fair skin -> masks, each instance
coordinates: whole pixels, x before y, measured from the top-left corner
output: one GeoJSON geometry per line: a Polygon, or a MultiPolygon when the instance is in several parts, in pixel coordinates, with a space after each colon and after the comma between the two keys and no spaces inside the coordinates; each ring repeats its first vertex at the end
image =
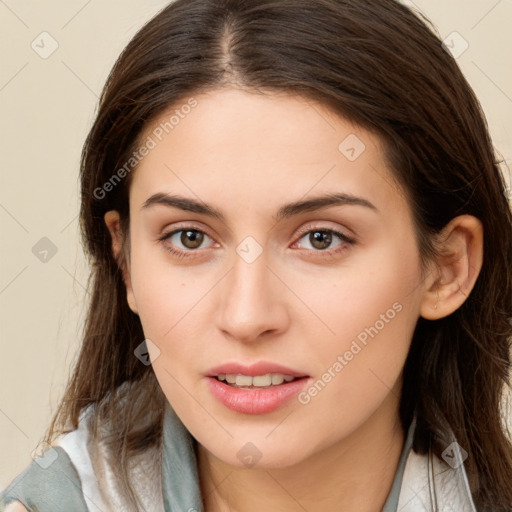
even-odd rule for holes
{"type": "MultiPolygon", "coordinates": [[[[159,142],[139,164],[130,187],[130,233],[123,269],[129,307],[139,315],[146,336],[161,352],[152,352],[154,372],[169,402],[198,443],[198,469],[206,512],[301,511],[375,512],[381,510],[391,486],[405,439],[398,414],[402,370],[418,317],[436,320],[458,309],[474,285],[482,264],[482,225],[476,218],[465,215],[452,220],[441,235],[442,256],[422,275],[411,213],[404,193],[393,180],[377,136],[337,116],[324,107],[298,97],[254,94],[234,89],[225,89],[196,96],[199,105],[159,142]],[[252,415],[231,411],[210,393],[205,374],[212,366],[234,361],[248,364],[262,360],[280,363],[310,376],[306,390],[323,376],[366,328],[373,326],[395,304],[397,311],[327,385],[305,404],[295,398],[272,412],[252,415]],[[282,205],[335,192],[355,196],[374,206],[347,204],[297,213],[276,221],[273,217],[282,205]],[[205,203],[224,213],[223,220],[161,204],[142,205],[156,193],[179,195],[205,203]],[[352,133],[366,146],[352,161],[337,147],[352,133]],[[263,251],[249,263],[235,250],[250,235],[263,251]],[[354,245],[335,235],[322,251],[312,234],[331,229],[355,240],[354,245]],[[250,441],[262,456],[249,468],[236,455],[250,441]],[[191,229],[204,233],[198,244],[184,236],[191,229]],[[194,255],[180,259],[168,252],[170,247],[194,255]],[[186,229],[160,242],[164,235],[186,229]]],[[[114,254],[119,258],[124,246],[117,212],[111,211],[104,218],[112,236],[114,254]]],[[[170,116],[167,111],[146,128],[141,141],[170,116]]]]}

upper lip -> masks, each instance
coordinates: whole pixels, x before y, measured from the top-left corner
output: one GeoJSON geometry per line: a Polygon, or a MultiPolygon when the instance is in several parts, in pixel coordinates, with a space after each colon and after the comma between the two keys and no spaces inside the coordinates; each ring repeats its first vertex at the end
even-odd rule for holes
{"type": "Polygon", "coordinates": [[[240,374],[248,376],[254,376],[270,374],[279,374],[288,375],[299,378],[302,377],[309,377],[306,373],[298,371],[276,363],[264,361],[261,361],[250,365],[246,365],[236,362],[227,363],[211,368],[206,372],[206,376],[215,377],[221,374],[240,374]]]}

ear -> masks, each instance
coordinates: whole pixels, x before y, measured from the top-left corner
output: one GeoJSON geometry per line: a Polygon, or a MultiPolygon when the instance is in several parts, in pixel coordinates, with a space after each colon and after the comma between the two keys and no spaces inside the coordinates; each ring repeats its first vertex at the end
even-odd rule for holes
{"type": "Polygon", "coordinates": [[[425,290],[421,305],[420,314],[423,318],[430,320],[436,320],[447,316],[459,308],[464,302],[473,288],[481,269],[483,261],[483,227],[481,221],[474,216],[462,215],[452,219],[439,235],[438,246],[439,256],[433,264],[434,269],[428,276],[425,282],[425,290]]]}
{"type": "Polygon", "coordinates": [[[112,209],[105,214],[104,219],[112,239],[112,253],[120,268],[127,291],[127,301],[130,308],[135,314],[138,314],[136,303],[131,283],[129,264],[125,254],[124,253],[124,235],[121,230],[119,213],[112,209]]]}

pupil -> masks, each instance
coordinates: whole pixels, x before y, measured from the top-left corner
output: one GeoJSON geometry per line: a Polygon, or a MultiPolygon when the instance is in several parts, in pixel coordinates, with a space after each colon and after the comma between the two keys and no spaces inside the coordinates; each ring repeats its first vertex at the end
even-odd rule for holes
{"type": "Polygon", "coordinates": [[[326,248],[330,245],[332,238],[331,233],[320,231],[316,231],[311,234],[312,238],[311,242],[314,247],[322,250],[326,248]]]}
{"type": "Polygon", "coordinates": [[[183,232],[181,237],[181,241],[186,247],[191,248],[196,248],[200,246],[202,242],[202,234],[196,231],[189,230],[183,232]],[[188,243],[191,242],[191,244],[188,243]]]}

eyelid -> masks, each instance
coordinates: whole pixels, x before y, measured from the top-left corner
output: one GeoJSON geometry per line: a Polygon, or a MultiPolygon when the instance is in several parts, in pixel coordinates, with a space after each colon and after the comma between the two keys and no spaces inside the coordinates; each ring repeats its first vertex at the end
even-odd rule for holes
{"type": "MultiPolygon", "coordinates": [[[[340,238],[342,242],[342,246],[357,244],[357,239],[355,236],[346,234],[346,228],[337,227],[326,225],[325,221],[316,221],[322,225],[307,225],[300,228],[298,232],[294,235],[295,240],[292,245],[296,245],[306,234],[317,231],[329,232],[340,238]]],[[[214,243],[218,245],[214,237],[210,235],[207,229],[192,222],[183,222],[173,226],[169,231],[164,230],[157,240],[159,242],[164,243],[177,233],[188,230],[197,231],[204,234],[210,238],[214,243]]],[[[184,249],[167,247],[167,250],[174,254],[178,254],[180,258],[185,257],[193,257],[200,254],[207,248],[199,249],[184,249]]],[[[337,250],[330,249],[325,251],[326,254],[331,254],[337,250]]],[[[324,251],[314,251],[308,250],[308,252],[318,252],[320,257],[324,251]]]]}
{"type": "MultiPolygon", "coordinates": [[[[160,239],[169,237],[179,231],[192,230],[196,230],[205,234],[215,241],[215,239],[204,226],[198,224],[194,224],[192,220],[192,223],[188,222],[184,222],[173,225],[172,229],[167,230],[163,229],[161,234],[158,238],[160,239]]],[[[295,237],[301,237],[313,230],[329,231],[340,232],[344,237],[353,242],[357,240],[353,234],[346,234],[347,229],[338,227],[330,227],[325,224],[325,220],[321,225],[308,225],[301,227],[295,235],[295,237]]],[[[321,221],[316,221],[320,223],[321,221]]]]}
{"type": "Polygon", "coordinates": [[[304,235],[316,230],[319,231],[324,231],[338,233],[344,237],[347,242],[353,243],[357,243],[357,237],[350,232],[352,234],[347,234],[348,229],[337,226],[328,227],[325,222],[327,221],[317,221],[318,223],[323,222],[319,225],[306,225],[305,227],[301,227],[296,235],[300,240],[304,235]]]}
{"type": "Polygon", "coordinates": [[[173,225],[172,229],[166,230],[164,229],[160,235],[157,238],[156,242],[161,244],[166,250],[179,259],[193,258],[202,254],[204,250],[215,246],[217,243],[214,237],[209,234],[207,229],[187,222],[182,223],[177,225],[173,225]],[[212,246],[200,249],[193,249],[195,250],[177,248],[172,244],[167,242],[176,234],[188,230],[193,231],[197,231],[204,234],[212,240],[212,246]]]}
{"type": "Polygon", "coordinates": [[[160,240],[164,238],[167,238],[181,231],[194,230],[206,234],[210,238],[215,241],[215,238],[210,234],[208,229],[201,225],[197,224],[193,222],[184,222],[173,225],[171,229],[164,228],[158,238],[160,240]]]}

